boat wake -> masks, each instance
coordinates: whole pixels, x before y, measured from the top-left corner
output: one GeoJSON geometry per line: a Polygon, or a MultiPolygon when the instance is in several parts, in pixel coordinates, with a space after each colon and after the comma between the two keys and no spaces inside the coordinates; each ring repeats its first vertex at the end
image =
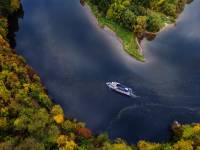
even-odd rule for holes
{"type": "Polygon", "coordinates": [[[126,107],[121,109],[117,114],[109,123],[107,127],[107,130],[110,130],[115,123],[122,118],[122,116],[126,113],[131,110],[138,109],[142,109],[147,110],[147,108],[151,111],[155,111],[151,108],[155,108],[155,107],[163,109],[168,109],[168,111],[180,110],[178,111],[181,112],[182,112],[184,109],[186,114],[186,112],[190,114],[193,113],[197,115],[200,115],[199,107],[195,107],[179,106],[168,106],[160,104],[154,103],[149,103],[151,104],[146,104],[140,105],[136,104],[129,106],[126,107]]]}
{"type": "Polygon", "coordinates": [[[129,97],[134,98],[139,98],[142,97],[134,94],[133,94],[129,97]]]}

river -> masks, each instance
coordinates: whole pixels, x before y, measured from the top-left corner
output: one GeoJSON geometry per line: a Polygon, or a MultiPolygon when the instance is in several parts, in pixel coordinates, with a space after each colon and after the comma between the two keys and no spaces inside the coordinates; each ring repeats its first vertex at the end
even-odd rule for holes
{"type": "Polygon", "coordinates": [[[85,122],[90,129],[95,133],[108,132],[111,138],[122,137],[130,143],[135,143],[140,139],[144,139],[152,141],[164,141],[170,138],[169,126],[172,121],[177,120],[183,123],[190,123],[200,121],[200,32],[199,28],[200,24],[199,18],[200,14],[200,1],[196,0],[185,8],[184,12],[180,16],[175,26],[166,29],[158,34],[154,41],[148,41],[144,39],[142,42],[146,63],[138,62],[125,53],[117,39],[112,35],[101,29],[96,24],[94,19],[88,11],[79,4],[79,0],[22,0],[24,12],[24,17],[20,21],[20,28],[16,35],[16,47],[17,53],[25,57],[27,63],[33,67],[39,74],[50,96],[54,101],[62,106],[67,117],[73,117],[85,122]],[[118,81],[127,85],[133,88],[138,98],[131,98],[120,95],[108,89],[105,84],[108,81],[118,81]]]}

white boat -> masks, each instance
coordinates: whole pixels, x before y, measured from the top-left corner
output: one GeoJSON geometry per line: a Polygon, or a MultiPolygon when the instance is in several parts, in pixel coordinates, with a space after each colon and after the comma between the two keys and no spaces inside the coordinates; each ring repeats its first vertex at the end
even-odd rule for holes
{"type": "Polygon", "coordinates": [[[106,85],[111,89],[119,93],[129,96],[135,96],[131,88],[130,88],[126,86],[121,84],[122,83],[114,82],[107,82],[106,85]]]}

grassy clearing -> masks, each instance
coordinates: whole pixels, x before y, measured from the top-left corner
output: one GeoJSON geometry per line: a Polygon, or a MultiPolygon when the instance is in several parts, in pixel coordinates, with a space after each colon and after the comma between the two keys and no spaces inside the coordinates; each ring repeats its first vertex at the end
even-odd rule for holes
{"type": "Polygon", "coordinates": [[[115,32],[117,36],[121,39],[123,46],[124,50],[130,55],[134,57],[136,60],[144,62],[145,61],[144,57],[141,53],[135,39],[136,38],[133,33],[134,32],[131,32],[127,29],[119,25],[115,22],[111,20],[104,17],[99,13],[97,8],[89,2],[87,2],[87,3],[91,9],[93,13],[96,17],[100,26],[102,27],[106,26],[110,28],[111,30],[115,32]]]}

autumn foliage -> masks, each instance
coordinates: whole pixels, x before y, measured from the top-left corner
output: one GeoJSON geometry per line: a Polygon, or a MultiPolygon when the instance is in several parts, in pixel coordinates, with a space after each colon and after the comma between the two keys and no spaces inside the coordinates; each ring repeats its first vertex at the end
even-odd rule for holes
{"type": "MultiPolygon", "coordinates": [[[[119,139],[112,141],[109,138],[107,134],[93,135],[90,129],[86,128],[84,123],[79,122],[75,119],[64,117],[64,112],[60,105],[54,104],[46,92],[45,89],[41,83],[39,77],[31,67],[27,65],[24,58],[16,54],[10,46],[6,37],[8,32],[7,21],[7,15],[0,17],[0,150],[200,150],[200,124],[181,125],[174,129],[173,140],[166,143],[154,143],[142,140],[138,142],[137,146],[129,145],[124,141],[119,139]]],[[[0,3],[0,12],[4,10],[11,10],[16,11],[20,5],[18,0],[2,0],[0,3]]],[[[129,5],[129,0],[120,0],[125,6],[129,5]]],[[[169,0],[174,1],[176,0],[169,0]]]]}
{"type": "Polygon", "coordinates": [[[90,129],[86,128],[82,127],[84,128],[81,128],[77,129],[77,134],[87,139],[91,138],[92,137],[92,133],[90,129]]]}

